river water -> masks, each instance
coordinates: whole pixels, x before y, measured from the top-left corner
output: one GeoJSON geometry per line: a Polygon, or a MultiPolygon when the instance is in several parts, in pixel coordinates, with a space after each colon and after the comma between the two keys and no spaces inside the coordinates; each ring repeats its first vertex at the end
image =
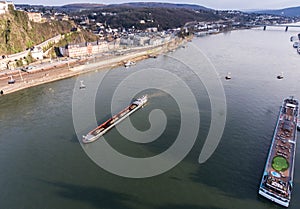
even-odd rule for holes
{"type": "MultiPolygon", "coordinates": [[[[139,208],[152,209],[199,209],[229,209],[254,208],[267,209],[280,207],[258,196],[257,192],[278,114],[283,98],[292,95],[300,100],[300,58],[290,41],[290,36],[297,35],[297,31],[287,31],[270,29],[266,31],[256,30],[233,31],[228,33],[196,38],[186,47],[154,59],[145,60],[127,69],[122,67],[85,74],[77,78],[68,79],[24,90],[13,94],[0,97],[0,163],[1,167],[0,178],[0,208],[14,209],[29,208],[72,208],[89,209],[98,208],[121,209],[135,209],[139,208]],[[199,110],[185,109],[191,114],[201,114],[201,120],[196,142],[189,154],[175,167],[162,174],[147,178],[127,178],[113,174],[100,167],[90,159],[80,144],[73,124],[72,101],[74,86],[80,80],[84,80],[87,88],[81,91],[88,91],[90,85],[89,80],[105,74],[105,78],[99,87],[95,103],[95,113],[98,124],[109,118],[111,99],[115,88],[129,76],[150,68],[167,69],[183,79],[195,96],[199,110]],[[201,80],[186,67],[186,63],[179,62],[176,58],[180,59],[186,55],[195,60],[204,55],[214,69],[224,89],[227,107],[227,116],[224,132],[216,150],[204,164],[198,164],[198,158],[208,133],[212,118],[208,92],[201,80]],[[197,47],[202,53],[198,54],[190,53],[193,46],[197,47]],[[278,81],[275,77],[283,71],[284,79],[278,81]],[[231,71],[232,80],[223,79],[231,71]]],[[[146,144],[134,143],[121,136],[115,128],[107,134],[106,141],[114,148],[125,155],[142,158],[156,155],[168,149],[174,142],[181,124],[180,116],[181,108],[171,95],[162,90],[162,85],[181,93],[176,80],[171,84],[170,79],[156,88],[142,90],[140,94],[146,93],[150,96],[149,105],[130,116],[131,123],[140,131],[145,131],[151,127],[149,121],[145,119],[153,109],[161,109],[165,114],[167,123],[163,132],[156,141],[146,144]]],[[[299,145],[296,152],[296,158],[293,195],[290,207],[296,209],[300,202],[300,169],[299,162],[300,150],[299,145]]],[[[129,90],[156,79],[155,75],[124,84],[124,88],[129,90]]],[[[121,110],[130,102],[123,97],[116,104],[116,110],[121,110]]],[[[86,122],[83,126],[81,135],[94,128],[93,123],[86,122]]],[[[192,70],[201,74],[203,69],[200,67],[192,70]]],[[[193,137],[187,133],[185,138],[193,137]]]]}

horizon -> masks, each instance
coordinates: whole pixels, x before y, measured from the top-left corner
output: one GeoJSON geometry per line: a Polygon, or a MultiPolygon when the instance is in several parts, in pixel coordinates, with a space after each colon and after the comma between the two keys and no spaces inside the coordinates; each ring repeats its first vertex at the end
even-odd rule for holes
{"type": "Polygon", "coordinates": [[[203,6],[211,9],[220,10],[246,10],[244,11],[251,10],[273,10],[282,9],[300,6],[299,3],[289,0],[284,2],[277,0],[273,1],[269,0],[262,2],[258,0],[254,0],[251,2],[241,2],[237,0],[224,0],[226,1],[219,0],[215,0],[213,3],[209,0],[183,0],[180,2],[169,0],[158,1],[148,0],[130,0],[126,1],[122,0],[103,0],[100,2],[91,2],[87,0],[74,0],[70,1],[66,0],[53,0],[49,5],[49,1],[39,0],[29,0],[25,2],[22,0],[17,0],[12,2],[17,5],[20,4],[36,5],[51,6],[61,6],[71,4],[103,4],[107,5],[112,4],[135,3],[139,2],[144,3],[161,3],[182,4],[186,4],[203,6]]]}

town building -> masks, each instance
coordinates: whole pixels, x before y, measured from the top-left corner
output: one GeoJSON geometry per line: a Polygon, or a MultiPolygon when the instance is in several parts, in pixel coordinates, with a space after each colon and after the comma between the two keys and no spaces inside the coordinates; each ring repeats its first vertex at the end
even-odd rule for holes
{"type": "Polygon", "coordinates": [[[65,14],[55,14],[55,18],[54,16],[55,20],[60,21],[68,21],[69,20],[69,16],[65,14]]]}
{"type": "Polygon", "coordinates": [[[64,48],[60,48],[60,52],[61,52],[63,56],[71,57],[75,57],[90,56],[94,54],[96,54],[106,52],[110,50],[114,50],[118,49],[120,44],[120,40],[118,39],[116,40],[111,42],[103,41],[90,42],[77,44],[69,44],[64,48]]]}
{"type": "Polygon", "coordinates": [[[42,21],[45,22],[49,22],[55,19],[55,17],[50,13],[44,13],[42,16],[42,21]]]}
{"type": "Polygon", "coordinates": [[[37,22],[38,23],[42,22],[42,17],[41,13],[37,12],[27,12],[28,17],[30,21],[37,22]]]}

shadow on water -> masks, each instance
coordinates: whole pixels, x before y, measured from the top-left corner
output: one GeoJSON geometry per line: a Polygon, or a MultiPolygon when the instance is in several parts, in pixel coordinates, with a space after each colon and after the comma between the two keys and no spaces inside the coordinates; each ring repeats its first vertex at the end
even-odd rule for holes
{"type": "Polygon", "coordinates": [[[232,197],[236,197],[246,199],[256,199],[257,195],[256,195],[260,180],[261,172],[253,171],[247,168],[238,168],[238,165],[235,163],[229,162],[227,163],[223,163],[223,165],[209,164],[201,166],[196,172],[190,175],[190,179],[195,182],[202,183],[200,184],[205,184],[210,187],[214,187],[224,192],[227,196],[232,197]],[[246,173],[248,172],[254,172],[258,176],[251,175],[253,179],[249,181],[249,177],[246,173]],[[227,167],[225,170],[223,166],[227,167]]]}
{"type": "Polygon", "coordinates": [[[73,201],[80,201],[84,203],[87,203],[95,208],[105,208],[109,209],[110,208],[114,209],[116,208],[129,209],[131,208],[124,203],[126,201],[133,201],[133,199],[128,195],[116,192],[111,191],[101,188],[90,186],[84,186],[61,182],[53,182],[42,180],[40,181],[58,188],[57,195],[63,198],[69,199],[73,201]]]}
{"type": "MultiPolygon", "coordinates": [[[[235,198],[255,204],[257,201],[261,202],[258,196],[258,190],[261,177],[263,171],[268,149],[265,148],[269,146],[271,136],[266,135],[265,130],[259,130],[259,124],[255,125],[255,131],[249,132],[247,128],[247,124],[244,124],[237,122],[242,120],[238,116],[236,120],[228,120],[223,135],[222,139],[216,151],[208,161],[200,166],[197,170],[190,174],[190,179],[197,183],[203,184],[216,189],[222,191],[222,194],[230,198],[235,198]],[[263,141],[268,146],[259,146],[263,141]]],[[[272,206],[272,203],[265,202],[267,207],[272,206]]],[[[250,204],[247,208],[251,208],[250,204]]]]}
{"type": "Polygon", "coordinates": [[[73,143],[79,143],[80,138],[79,140],[78,137],[75,133],[73,136],[73,137],[70,138],[70,142],[73,143]]]}

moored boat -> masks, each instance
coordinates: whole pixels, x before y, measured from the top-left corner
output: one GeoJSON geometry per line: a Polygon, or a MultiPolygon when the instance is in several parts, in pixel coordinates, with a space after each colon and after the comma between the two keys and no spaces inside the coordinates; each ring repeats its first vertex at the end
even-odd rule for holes
{"type": "Polygon", "coordinates": [[[100,125],[96,128],[89,132],[87,135],[83,136],[82,141],[84,143],[90,143],[95,141],[102,136],[116,125],[133,113],[144,105],[145,105],[148,100],[147,94],[135,100],[127,107],[117,114],[100,125]]]}
{"type": "Polygon", "coordinates": [[[283,72],[280,72],[282,73],[278,75],[277,78],[278,79],[283,79],[283,72]]]}
{"type": "Polygon", "coordinates": [[[136,64],[134,61],[128,61],[124,64],[124,68],[125,66],[127,68],[136,64]]]}
{"type": "Polygon", "coordinates": [[[80,83],[79,89],[84,89],[86,87],[84,83],[83,85],[83,80],[81,80],[80,83]]]}
{"type": "Polygon", "coordinates": [[[297,51],[299,55],[300,53],[300,46],[298,46],[297,51]]]}
{"type": "Polygon", "coordinates": [[[293,183],[294,168],[297,133],[296,129],[297,123],[297,119],[299,112],[299,102],[292,97],[284,100],[283,105],[281,106],[272,141],[267,159],[265,166],[259,189],[259,194],[268,199],[282,206],[288,207],[290,202],[291,198],[293,183]]]}
{"type": "Polygon", "coordinates": [[[9,81],[8,79],[8,84],[14,84],[15,82],[15,78],[14,80],[11,74],[9,81]]]}
{"type": "Polygon", "coordinates": [[[231,78],[231,73],[229,71],[225,77],[226,80],[230,80],[231,78]]]}
{"type": "Polygon", "coordinates": [[[148,57],[151,58],[155,58],[153,59],[157,58],[157,55],[155,54],[149,54],[148,57]]]}
{"type": "Polygon", "coordinates": [[[299,46],[299,42],[297,41],[298,42],[294,42],[293,45],[294,48],[298,48],[299,46]]]}

